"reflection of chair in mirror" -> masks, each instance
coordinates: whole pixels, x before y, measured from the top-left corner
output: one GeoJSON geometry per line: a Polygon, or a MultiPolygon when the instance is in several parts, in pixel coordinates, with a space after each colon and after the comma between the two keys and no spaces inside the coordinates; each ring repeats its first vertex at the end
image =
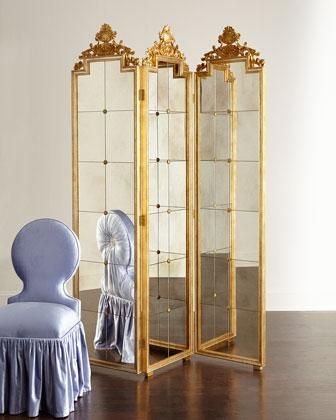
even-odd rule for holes
{"type": "Polygon", "coordinates": [[[73,275],[77,269],[80,257],[80,251],[78,239],[72,231],[61,222],[50,219],[41,219],[32,222],[23,227],[16,237],[12,247],[12,261],[16,272],[24,284],[22,292],[8,300],[8,304],[0,309],[0,413],[16,414],[27,411],[29,417],[39,416],[40,407],[56,417],[66,417],[74,408],[74,402],[90,389],[90,368],[83,327],[80,318],[80,304],[78,300],[69,296],[65,290],[65,284],[73,275]]]}
{"type": "Polygon", "coordinates": [[[116,350],[121,357],[121,361],[125,363],[134,363],[134,227],[132,222],[126,214],[119,210],[113,210],[107,215],[100,217],[97,223],[96,237],[99,250],[104,258],[105,270],[101,286],[102,291],[99,303],[97,324],[94,344],[96,350],[116,350]]]}

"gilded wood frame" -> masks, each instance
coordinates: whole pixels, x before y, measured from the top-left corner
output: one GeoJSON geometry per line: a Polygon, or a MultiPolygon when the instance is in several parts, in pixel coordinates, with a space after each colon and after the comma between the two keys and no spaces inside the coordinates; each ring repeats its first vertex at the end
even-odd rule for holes
{"type": "Polygon", "coordinates": [[[147,376],[151,376],[154,371],[177,361],[189,358],[194,351],[194,335],[193,288],[193,195],[192,187],[193,161],[193,122],[194,118],[193,111],[193,75],[186,64],[184,55],[178,48],[168,25],[159,34],[159,41],[147,50],[147,55],[141,68],[141,92],[139,96],[141,103],[140,107],[141,121],[141,137],[142,197],[142,217],[144,222],[141,236],[142,250],[148,250],[148,238],[149,234],[148,211],[148,121],[149,73],[157,73],[160,66],[172,66],[174,77],[186,78],[186,174],[187,178],[186,187],[186,210],[187,222],[186,255],[187,259],[186,276],[186,302],[187,306],[186,333],[187,346],[169,343],[169,347],[180,350],[180,353],[170,356],[153,364],[149,363],[149,344],[154,344],[165,347],[168,343],[149,339],[149,301],[148,296],[149,288],[148,255],[142,257],[141,282],[143,289],[141,306],[142,314],[141,340],[142,344],[141,369],[147,376]]]}
{"type": "MultiPolygon", "coordinates": [[[[90,63],[100,61],[119,60],[121,72],[134,72],[134,112],[135,116],[134,139],[134,164],[135,216],[134,221],[136,242],[135,246],[136,254],[135,263],[137,280],[135,285],[136,329],[135,369],[119,364],[91,358],[91,364],[151,376],[155,370],[180,360],[187,360],[192,354],[196,353],[251,365],[260,370],[265,366],[265,205],[264,84],[263,60],[259,59],[256,51],[238,42],[240,36],[231,27],[227,27],[219,38],[221,46],[205,54],[196,73],[190,72],[183,54],[177,46],[168,26],[164,27],[160,34],[160,39],[149,49],[141,66],[133,56],[133,51],[115,40],[116,35],[106,23],[96,35],[97,45],[90,44],[90,48],[82,53],[72,72],[72,185],[73,229],[79,236],[79,190],[78,167],[78,77],[90,74],[90,63]],[[214,341],[200,345],[200,300],[198,300],[200,283],[199,238],[199,206],[197,182],[198,176],[198,144],[197,131],[199,103],[199,87],[200,79],[210,74],[214,68],[225,68],[231,63],[245,61],[246,72],[259,72],[260,122],[259,177],[260,181],[259,204],[259,257],[258,302],[260,310],[258,320],[260,334],[258,339],[259,359],[228,355],[207,349],[214,341]],[[148,94],[149,72],[156,72],[160,63],[172,64],[177,77],[186,77],[187,101],[187,128],[186,132],[187,142],[186,155],[187,175],[187,249],[186,295],[188,300],[189,318],[186,328],[187,348],[176,346],[182,352],[150,365],[149,360],[149,318],[148,227],[148,94]]],[[[231,301],[235,300],[234,255],[230,260],[231,301]]],[[[233,111],[231,129],[232,144],[236,144],[236,113],[233,111]]],[[[79,297],[79,272],[74,276],[73,287],[74,296],[79,297]]],[[[233,321],[231,326],[232,336],[219,337],[220,341],[235,335],[235,308],[230,308],[233,321]]],[[[231,232],[235,225],[235,212],[230,212],[231,232]]],[[[235,165],[230,165],[230,177],[235,180],[235,165]]],[[[232,102],[235,98],[235,81],[232,79],[232,102]]],[[[230,243],[234,250],[234,235],[230,235],[230,243]]],[[[230,194],[235,195],[235,189],[230,187],[230,194]]],[[[235,149],[233,145],[232,160],[235,156],[235,149]]],[[[230,77],[229,71],[226,77],[230,77]]]]}
{"type": "MultiPolygon", "coordinates": [[[[120,72],[134,72],[134,187],[134,201],[135,205],[134,210],[135,215],[134,222],[136,243],[135,246],[135,273],[139,272],[139,259],[138,257],[140,249],[137,218],[140,213],[140,164],[139,159],[140,153],[139,140],[139,103],[137,94],[139,87],[139,73],[138,60],[133,57],[134,52],[120,42],[115,42],[116,34],[109,25],[104,24],[96,35],[96,45],[90,44],[90,48],[82,52],[79,57],[80,61],[75,64],[72,73],[71,85],[72,91],[71,103],[72,113],[72,221],[73,229],[79,238],[80,237],[79,226],[79,170],[78,147],[78,77],[90,74],[90,64],[95,62],[120,61],[120,72]]],[[[90,362],[94,365],[118,369],[130,372],[140,373],[139,357],[140,349],[138,335],[140,330],[139,326],[140,320],[140,309],[138,304],[140,295],[140,285],[138,279],[135,283],[135,310],[136,316],[135,337],[135,361],[134,368],[123,365],[119,363],[109,362],[94,358],[90,358],[90,362]]],[[[73,279],[73,293],[75,297],[79,298],[80,294],[79,279],[80,267],[73,279]]]]}
{"type": "MultiPolygon", "coordinates": [[[[265,303],[265,176],[264,111],[264,60],[259,58],[259,53],[243,44],[239,43],[240,35],[231,27],[226,27],[218,39],[220,46],[205,54],[201,64],[197,67],[196,78],[196,124],[198,123],[199,107],[200,79],[212,75],[213,69],[218,66],[229,70],[230,63],[245,62],[245,73],[259,73],[259,193],[259,259],[258,282],[258,349],[259,359],[242,356],[227,354],[208,349],[211,345],[215,344],[216,340],[203,344],[201,342],[201,312],[200,285],[201,281],[200,266],[199,207],[199,187],[195,185],[196,208],[198,224],[195,234],[196,238],[197,292],[198,321],[197,332],[197,353],[251,365],[256,369],[261,370],[266,364],[266,326],[265,303]]],[[[231,304],[234,300],[235,294],[234,262],[235,256],[230,257],[230,284],[233,289],[231,304]]],[[[236,192],[236,174],[235,165],[230,165],[230,177],[233,181],[230,190],[234,203],[236,192]]],[[[232,145],[236,144],[237,113],[234,108],[232,118],[231,131],[232,145]]],[[[235,239],[233,234],[235,227],[235,213],[234,210],[231,214],[230,231],[230,243],[233,254],[235,249],[234,244],[235,239]]],[[[199,149],[198,127],[196,127],[196,166],[199,167],[198,147],[199,149]]],[[[230,340],[230,336],[226,337],[220,336],[217,341],[230,340]]],[[[232,148],[232,160],[235,161],[235,146],[232,148]]],[[[233,95],[235,95],[235,82],[233,82],[233,95]]]]}

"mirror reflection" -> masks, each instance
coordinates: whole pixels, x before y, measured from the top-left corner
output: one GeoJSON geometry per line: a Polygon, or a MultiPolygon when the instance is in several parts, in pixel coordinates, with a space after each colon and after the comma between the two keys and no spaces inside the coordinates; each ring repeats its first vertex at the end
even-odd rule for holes
{"type": "Polygon", "coordinates": [[[199,77],[198,131],[199,205],[199,298],[199,350],[212,354],[259,359],[260,310],[259,305],[259,215],[260,176],[259,157],[260,107],[259,73],[247,73],[244,60],[230,63],[228,76],[227,65],[212,65],[211,73],[206,76],[199,77]]]}
{"type": "Polygon", "coordinates": [[[149,312],[150,339],[149,344],[149,363],[153,364],[180,352],[187,348],[187,324],[188,320],[187,301],[187,245],[186,240],[187,234],[186,141],[186,79],[177,77],[174,73],[174,69],[172,65],[161,63],[156,72],[150,72],[149,79],[149,136],[148,140],[149,160],[149,312]]]}
{"type": "Polygon", "coordinates": [[[79,237],[82,247],[82,253],[79,271],[80,298],[82,303],[82,317],[85,327],[90,357],[96,360],[134,364],[135,343],[134,268],[134,140],[134,71],[122,71],[120,59],[90,62],[89,74],[81,74],[78,78],[78,147],[79,153],[79,237]]]}

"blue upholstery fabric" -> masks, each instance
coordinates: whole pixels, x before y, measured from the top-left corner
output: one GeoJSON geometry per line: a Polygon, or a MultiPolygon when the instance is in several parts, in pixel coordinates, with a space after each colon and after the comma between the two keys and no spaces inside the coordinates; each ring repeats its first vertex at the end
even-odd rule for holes
{"type": "Polygon", "coordinates": [[[37,302],[24,302],[20,303],[14,303],[6,306],[0,307],[0,337],[43,338],[61,338],[66,334],[79,322],[77,314],[73,310],[66,306],[58,304],[37,302]]]}
{"type": "Polygon", "coordinates": [[[14,268],[17,274],[23,282],[24,287],[21,293],[9,299],[7,303],[36,301],[62,304],[69,307],[77,312],[79,317],[80,311],[80,301],[68,295],[65,289],[66,281],[70,279],[78,267],[80,255],[80,249],[78,240],[74,233],[62,222],[50,219],[39,219],[24,226],[17,235],[12,246],[12,260],[14,268]]]}
{"type": "Polygon", "coordinates": [[[8,300],[8,305],[0,308],[0,413],[18,414],[27,411],[28,416],[37,416],[41,408],[56,417],[64,417],[74,410],[74,402],[90,389],[90,369],[83,325],[80,321],[80,302],[66,293],[65,285],[77,269],[80,257],[80,247],[76,236],[64,223],[51,219],[41,219],[32,222],[23,227],[15,239],[12,248],[12,257],[14,268],[24,284],[22,292],[8,300]]]}
{"type": "Polygon", "coordinates": [[[68,334],[61,339],[8,338],[0,338],[0,413],[9,413],[13,415],[26,412],[29,417],[35,417],[39,415],[39,411],[43,410],[56,417],[66,417],[75,408],[74,402],[90,389],[90,370],[83,327],[80,321],[68,334]]]}
{"type": "Polygon", "coordinates": [[[128,216],[123,212],[119,210],[113,210],[98,219],[96,232],[97,244],[104,260],[109,263],[105,266],[105,272],[101,282],[102,293],[99,301],[97,323],[94,344],[96,350],[116,350],[121,356],[121,361],[125,363],[134,363],[134,242],[134,225],[128,216]]]}

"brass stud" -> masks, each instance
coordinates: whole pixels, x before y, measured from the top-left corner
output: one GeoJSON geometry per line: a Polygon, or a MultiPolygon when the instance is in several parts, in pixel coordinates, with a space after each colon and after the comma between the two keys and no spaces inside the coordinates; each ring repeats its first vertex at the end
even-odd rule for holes
{"type": "Polygon", "coordinates": [[[231,163],[232,161],[231,157],[230,159],[229,157],[227,160],[227,163],[231,163]]]}
{"type": "Polygon", "coordinates": [[[167,311],[169,314],[171,312],[171,308],[168,308],[167,311]]]}
{"type": "Polygon", "coordinates": [[[104,265],[107,266],[108,265],[108,261],[104,261],[104,265]]]}
{"type": "Polygon", "coordinates": [[[168,258],[167,261],[168,264],[172,261],[168,258]]]}
{"type": "Polygon", "coordinates": [[[158,250],[156,252],[157,254],[161,254],[159,253],[162,251],[158,250]]]}
{"type": "Polygon", "coordinates": [[[215,299],[217,296],[217,294],[215,292],[213,296],[214,296],[215,299]]]}
{"type": "Polygon", "coordinates": [[[170,164],[170,160],[167,160],[167,164],[170,164]]]}
{"type": "Polygon", "coordinates": [[[161,115],[160,114],[157,110],[156,115],[157,116],[161,115]]]}
{"type": "Polygon", "coordinates": [[[229,213],[233,210],[231,208],[227,208],[227,212],[229,213]]]}
{"type": "Polygon", "coordinates": [[[104,160],[103,163],[105,165],[107,165],[108,161],[106,160],[104,160]]]}
{"type": "Polygon", "coordinates": [[[108,213],[105,209],[104,214],[105,215],[109,214],[108,213]]]}
{"type": "Polygon", "coordinates": [[[217,112],[214,112],[214,116],[217,116],[217,112]]]}
{"type": "Polygon", "coordinates": [[[158,294],[157,299],[160,300],[161,298],[160,294],[159,296],[158,294]]]}
{"type": "Polygon", "coordinates": [[[105,115],[107,113],[107,109],[103,109],[102,113],[103,112],[105,115]]]}
{"type": "Polygon", "coordinates": [[[160,204],[157,204],[156,207],[159,208],[160,208],[160,204]]]}
{"type": "Polygon", "coordinates": [[[170,113],[170,109],[168,107],[167,111],[168,115],[170,113]]]}
{"type": "Polygon", "coordinates": [[[171,213],[171,209],[168,209],[167,212],[169,215],[171,213]]]}
{"type": "Polygon", "coordinates": [[[227,114],[231,114],[232,111],[229,109],[227,110],[227,114]]]}
{"type": "Polygon", "coordinates": [[[156,158],[156,162],[160,162],[160,158],[156,158]]]}

